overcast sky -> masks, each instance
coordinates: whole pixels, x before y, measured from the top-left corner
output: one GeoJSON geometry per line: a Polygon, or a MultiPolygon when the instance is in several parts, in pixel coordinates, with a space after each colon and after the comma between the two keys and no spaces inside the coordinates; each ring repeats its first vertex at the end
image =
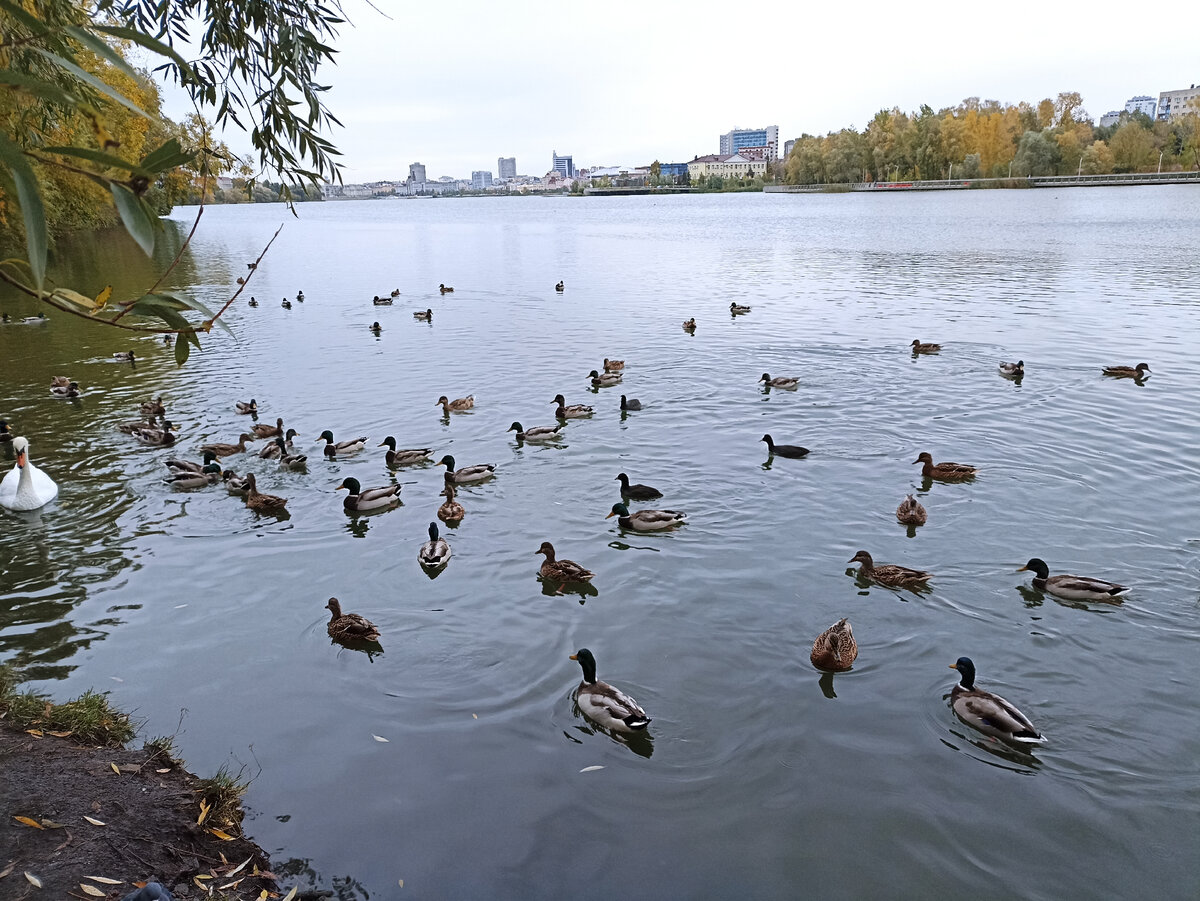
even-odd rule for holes
{"type": "MultiPolygon", "coordinates": [[[[498,156],[515,156],[519,174],[542,175],[550,168],[551,151],[573,155],[577,166],[647,164],[653,160],[680,161],[718,150],[718,135],[734,127],[780,126],[780,143],[805,132],[821,134],[850,125],[861,129],[879,108],[952,105],[969,96],[1017,103],[1077,89],[1094,119],[1136,94],[1153,95],[1200,81],[1200,7],[1184,3],[1141,13],[1124,6],[1016,2],[983,8],[957,5],[952,12],[867,0],[862,3],[613,2],[575,6],[514,0],[501,4],[467,0],[451,4],[378,2],[379,12],[360,0],[346,0],[349,19],[337,41],[338,62],[318,79],[333,86],[328,103],[345,126],[330,136],[344,154],[346,183],[403,178],[414,160],[426,164],[429,176],[468,177],[474,168],[496,172],[498,156]]],[[[224,137],[239,153],[250,149],[247,141],[234,132],[224,137]]],[[[180,119],[190,107],[168,98],[167,113],[180,119]]]]}

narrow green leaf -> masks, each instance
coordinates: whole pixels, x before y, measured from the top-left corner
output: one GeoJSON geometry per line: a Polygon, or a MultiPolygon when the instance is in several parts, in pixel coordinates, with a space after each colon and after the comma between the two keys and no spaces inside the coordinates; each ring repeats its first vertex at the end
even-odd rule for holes
{"type": "Polygon", "coordinates": [[[78,26],[66,26],[64,30],[96,55],[101,56],[125,74],[132,78],[138,77],[135,69],[109,44],[86,29],[78,26]]]}
{"type": "Polygon", "coordinates": [[[195,77],[192,68],[182,56],[173,48],[135,29],[119,26],[108,26],[96,25],[95,30],[131,41],[159,55],[167,57],[173,61],[180,69],[182,73],[191,78],[195,77]]]}
{"type": "Polygon", "coordinates": [[[152,172],[147,170],[140,165],[129,162],[107,153],[93,149],[70,146],[53,146],[44,148],[44,152],[70,156],[88,160],[109,168],[119,168],[124,169],[134,174],[149,178],[153,176],[152,172]]]}
{"type": "Polygon", "coordinates": [[[232,336],[234,332],[220,319],[216,318],[216,314],[206,305],[195,299],[190,299],[188,303],[190,307],[204,314],[206,319],[222,329],[232,336]]]}
{"type": "Polygon", "coordinates": [[[174,353],[175,359],[178,366],[182,366],[188,359],[190,352],[190,346],[187,340],[185,332],[178,334],[175,342],[174,353]]]}
{"type": "Polygon", "coordinates": [[[0,131],[0,158],[8,167],[16,187],[25,227],[28,258],[36,290],[41,291],[44,282],[48,241],[43,203],[33,170],[23,152],[0,131]]]}
{"type": "Polygon", "coordinates": [[[0,69],[0,85],[9,85],[15,87],[24,92],[43,99],[66,106],[75,106],[78,102],[77,98],[57,86],[26,74],[7,69],[0,69]]]}
{"type": "Polygon", "coordinates": [[[0,0],[0,8],[19,21],[34,34],[45,34],[48,30],[46,24],[28,12],[18,4],[9,2],[5,0],[0,0]]]}
{"type": "Polygon", "coordinates": [[[143,202],[130,190],[122,185],[113,183],[111,187],[112,196],[125,228],[148,256],[152,255],[155,242],[155,223],[149,214],[143,202]]]}
{"type": "Polygon", "coordinates": [[[136,114],[146,118],[150,118],[147,113],[103,81],[80,67],[76,64],[58,55],[40,48],[31,48],[35,51],[59,67],[90,86],[95,90],[127,108],[136,114]]]}
{"type": "Polygon", "coordinates": [[[157,173],[189,163],[195,159],[196,154],[187,152],[183,150],[177,139],[172,138],[145,156],[140,164],[142,168],[152,173],[157,173]]]}
{"type": "Polygon", "coordinates": [[[187,309],[187,305],[169,297],[165,297],[161,294],[147,294],[135,300],[131,306],[134,312],[158,316],[160,310],[170,310],[176,312],[187,309]]]}

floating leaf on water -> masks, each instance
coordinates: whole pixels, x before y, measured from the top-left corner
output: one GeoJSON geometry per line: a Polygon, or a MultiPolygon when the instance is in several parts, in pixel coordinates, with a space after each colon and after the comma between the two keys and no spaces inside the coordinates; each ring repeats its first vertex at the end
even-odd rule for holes
{"type": "Polygon", "coordinates": [[[472,713],[472,717],[477,720],[478,719],[478,715],[474,713],[472,713]]]}
{"type": "Polygon", "coordinates": [[[88,876],[83,878],[85,878],[98,883],[108,885],[117,885],[122,884],[121,880],[118,880],[106,877],[92,876],[88,876]]]}
{"type": "Polygon", "coordinates": [[[43,887],[42,881],[36,876],[27,871],[24,871],[23,875],[30,884],[39,889],[43,887]]]}
{"type": "Polygon", "coordinates": [[[173,609],[182,609],[188,606],[189,605],[185,603],[185,604],[176,605],[173,609]]]}
{"type": "Polygon", "coordinates": [[[113,676],[114,677],[110,677],[112,681],[114,681],[119,683],[123,683],[124,681],[123,679],[119,677],[113,676]]]}
{"type": "Polygon", "coordinates": [[[210,834],[224,841],[230,841],[234,840],[234,837],[219,829],[214,828],[209,830],[210,834]]]}
{"type": "Polygon", "coordinates": [[[106,826],[106,823],[98,819],[88,816],[84,815],[84,819],[89,823],[95,826],[101,827],[106,826]]]}
{"type": "Polygon", "coordinates": [[[403,888],[404,886],[404,880],[400,878],[398,882],[399,886],[399,887],[403,888]]]}
{"type": "Polygon", "coordinates": [[[110,762],[110,766],[114,773],[115,773],[119,776],[121,773],[120,769],[115,762],[110,762]]]}
{"type": "Polygon", "coordinates": [[[13,818],[19,822],[30,827],[41,830],[45,828],[35,820],[31,818],[23,816],[14,816],[13,818]]]}
{"type": "Polygon", "coordinates": [[[591,772],[604,769],[605,767],[601,765],[594,765],[583,768],[578,772],[583,773],[591,772]]]}
{"type": "Polygon", "coordinates": [[[390,741],[389,739],[373,734],[374,740],[378,742],[389,743],[390,741]]]}
{"type": "Polygon", "coordinates": [[[102,898],[106,896],[106,892],[94,886],[84,883],[80,883],[81,890],[87,895],[94,897],[98,897],[102,898]]]}

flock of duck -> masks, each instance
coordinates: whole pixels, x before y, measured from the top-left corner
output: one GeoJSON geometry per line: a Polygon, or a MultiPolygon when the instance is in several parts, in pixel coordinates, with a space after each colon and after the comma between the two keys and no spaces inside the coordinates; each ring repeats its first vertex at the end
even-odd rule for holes
{"type": "MultiPolygon", "coordinates": [[[[258,515],[285,515],[288,499],[258,491],[254,472],[241,476],[221,464],[224,459],[248,452],[248,442],[268,441],[255,455],[286,470],[305,471],[308,458],[293,444],[298,433],[278,417],[274,424],[257,422],[258,404],[254,399],[236,402],[236,414],[253,416],[256,421],[233,442],[200,444],[201,460],[171,459],[164,462],[169,472],[163,481],[176,489],[195,489],[222,484],[258,515]]],[[[1027,717],[1008,700],[975,686],[975,665],[962,656],[951,666],[960,676],[949,697],[953,711],[965,723],[988,736],[1018,745],[1045,741],[1027,717]]],[[[597,677],[595,656],[583,647],[570,657],[581,665],[583,677],[573,696],[579,709],[589,720],[611,733],[626,734],[644,731],[652,720],[633,698],[597,677]]],[[[58,484],[30,462],[29,441],[12,433],[6,421],[0,419],[0,443],[11,443],[17,464],[0,483],[0,506],[19,511],[37,510],[58,496],[58,484]]],[[[661,499],[663,492],[618,474],[622,499],[609,512],[622,529],[650,533],[675,528],[686,523],[686,513],[668,509],[629,509],[627,502],[661,499]]],[[[1033,572],[1033,588],[1070,600],[1118,601],[1130,588],[1098,578],[1061,574],[1052,576],[1045,561],[1032,557],[1021,570],[1033,572]]],[[[844,617],[814,639],[809,659],[816,668],[830,673],[849,670],[859,651],[849,620],[844,617]]],[[[462,519],[466,511],[456,497],[459,485],[482,482],[495,476],[496,464],[476,464],[459,468],[453,456],[446,454],[436,464],[446,467],[437,518],[452,524],[462,519]]],[[[896,564],[877,564],[867,550],[860,550],[847,562],[860,564],[859,578],[895,589],[921,589],[934,574],[896,564]]],[[[161,396],[140,404],[141,419],[118,424],[118,429],[149,446],[170,447],[176,442],[161,396]]],[[[563,394],[554,397],[556,424],[528,428],[515,420],[509,428],[519,442],[544,443],[559,440],[569,421],[593,416],[593,406],[567,403],[563,394]]],[[[400,484],[368,488],[349,476],[336,487],[347,492],[342,508],[350,515],[385,510],[400,504],[400,484]]],[[[360,614],[343,612],[337,598],[327,600],[329,637],[344,644],[377,643],[381,636],[376,626],[360,614]]],[[[553,545],[545,540],[535,553],[544,557],[538,572],[543,581],[558,589],[589,582],[595,574],[579,563],[558,557],[553,545]]],[[[974,465],[936,461],[924,451],[914,460],[927,482],[971,482],[979,473],[974,465]]],[[[429,539],[418,550],[418,562],[432,577],[448,564],[453,552],[433,521],[428,526],[429,539]]],[[[383,459],[388,469],[428,463],[434,454],[431,448],[401,448],[390,435],[377,446],[387,448],[383,459]]],[[[315,440],[323,442],[322,457],[333,460],[366,450],[367,436],[340,441],[326,429],[315,440]]],[[[621,385],[626,362],[604,359],[601,369],[592,369],[588,376],[594,389],[621,385]]],[[[896,516],[899,522],[918,527],[927,521],[927,510],[910,494],[898,505],[896,516]]],[[[1104,376],[1142,381],[1151,371],[1146,363],[1103,367],[1104,376]]],[[[763,436],[769,455],[800,459],[810,453],[807,447],[778,443],[768,434],[763,436]]],[[[453,399],[443,394],[435,403],[446,417],[473,409],[474,395],[453,399]]],[[[78,383],[58,375],[50,383],[53,397],[79,397],[78,383]]],[[[798,378],[765,374],[758,380],[771,389],[796,390],[798,378]]],[[[999,363],[999,375],[1019,381],[1025,374],[1023,361],[999,363]]],[[[941,345],[913,340],[912,354],[938,354],[941,345]]],[[[641,402],[621,394],[621,411],[640,411],[641,402]]],[[[729,312],[737,317],[751,312],[751,307],[732,303],[729,312]]],[[[374,297],[373,304],[390,304],[398,289],[387,298],[374,297]]],[[[684,331],[695,333],[695,318],[683,322],[684,331]]],[[[432,311],[417,311],[418,318],[431,319],[432,311]]],[[[133,352],[113,356],[133,362],[133,352]]],[[[455,290],[443,284],[438,287],[442,295],[455,290]]]]}

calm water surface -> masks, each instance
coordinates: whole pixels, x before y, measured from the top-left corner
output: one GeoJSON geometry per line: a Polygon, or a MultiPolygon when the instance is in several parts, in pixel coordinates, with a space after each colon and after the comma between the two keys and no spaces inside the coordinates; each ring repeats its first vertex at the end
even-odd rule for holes
{"type": "MultiPolygon", "coordinates": [[[[227,315],[237,339],[215,334],[181,371],[163,346],[55,315],[45,327],[0,327],[0,409],[62,489],[58,500],[35,515],[0,512],[0,658],[20,664],[60,700],[96,686],[145,720],[145,736],[174,733],[190,768],[205,774],[226,763],[252,777],[246,829],[299,880],[354,898],[744,897],[793,899],[819,884],[821,897],[1194,898],[1200,895],[1200,735],[1194,698],[1200,648],[1200,465],[1196,402],[1200,387],[1200,190],[1171,187],[867,197],[710,197],[392,201],[301,206],[299,221],[274,206],[210,208],[174,282],[212,305],[223,301],[281,221],[286,226],[240,302],[227,315]],[[254,396],[267,423],[282,415],[312,458],[306,475],[243,454],[226,462],[289,500],[290,519],[259,518],[218,488],[186,493],[162,485],[163,461],[248,426],[232,405],[254,396]],[[455,556],[433,581],[415,562],[443,482],[435,466],[398,470],[403,506],[377,516],[347,517],[335,488],[348,475],[371,487],[392,480],[377,445],[385,436],[498,468],[494,481],[460,491],[467,518],[448,534],[455,556]],[[981,682],[1021,706],[1050,740],[1031,754],[1005,750],[958,723],[945,702],[960,654],[974,658],[981,682]],[[648,740],[628,746],[592,729],[571,710],[580,670],[567,656],[584,645],[596,652],[600,673],[638,697],[654,719],[648,740]],[[620,471],[659,487],[690,522],[670,535],[623,534],[608,513],[620,471]],[[1106,577],[1136,586],[1121,605],[1068,604],[1032,590],[1016,568],[1034,555],[1061,571],[1106,577]],[[860,585],[845,564],[857,549],[936,573],[922,594],[860,585]],[[381,627],[384,653],[371,656],[329,644],[323,606],[331,594],[381,627]],[[861,648],[853,671],[825,680],[807,662],[813,636],[848,615],[861,648]],[[595,572],[595,593],[555,596],[538,583],[536,548],[545,540],[595,572]],[[144,448],[114,428],[160,392],[182,436],[175,451],[144,448]],[[598,408],[594,420],[570,423],[561,446],[518,446],[507,426],[551,424],[555,393],[598,408]],[[923,486],[913,460],[920,451],[981,467],[975,484],[923,486]],[[327,464],[313,438],[327,427],[340,439],[369,435],[369,452],[327,464]],[[624,386],[591,393],[586,374],[607,356],[628,360],[624,386]],[[929,523],[910,536],[892,512],[909,491],[929,508],[929,523]],[[1101,378],[1100,365],[1147,361],[1154,373],[1144,384],[1101,378]],[[766,459],[762,433],[814,449],[806,460],[766,459]],[[54,374],[72,375],[88,392],[76,402],[52,399],[46,387],[54,374]],[[474,393],[476,410],[444,420],[434,400],[474,393]],[[762,372],[800,377],[798,391],[762,391],[762,372]],[[1022,358],[1028,373],[1020,385],[998,377],[995,362],[1022,358]],[[946,344],[940,356],[913,359],[905,348],[914,338],[946,344]],[[621,417],[619,393],[642,399],[645,410],[621,417]],[[374,308],[369,297],[400,288],[394,307],[374,308]],[[751,315],[730,319],[730,301],[753,305],[751,315]],[[133,346],[137,368],[110,357],[133,346]]],[[[135,250],[109,236],[74,247],[57,264],[75,286],[144,290],[156,277],[135,250]]],[[[173,257],[192,210],[168,222],[161,257],[173,257]]],[[[5,296],[2,308],[26,316],[33,306],[5,296]]]]}

